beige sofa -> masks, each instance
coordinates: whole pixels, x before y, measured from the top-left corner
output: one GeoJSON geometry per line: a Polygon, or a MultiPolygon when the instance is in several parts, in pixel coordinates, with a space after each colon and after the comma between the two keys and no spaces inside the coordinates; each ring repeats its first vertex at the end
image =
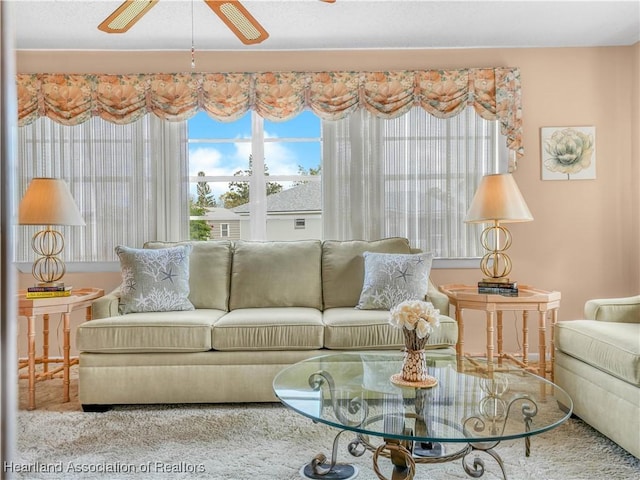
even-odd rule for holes
{"type": "MultiPolygon", "coordinates": [[[[272,389],[272,379],[284,366],[332,351],[402,349],[402,333],[388,324],[388,310],[356,310],[363,285],[364,271],[363,252],[414,254],[406,239],[391,238],[372,242],[354,241],[231,242],[227,241],[185,242],[193,246],[189,259],[189,298],[195,310],[119,314],[118,290],[93,303],[93,320],[79,325],[76,338],[79,355],[79,399],[85,410],[99,410],[114,404],[257,402],[277,401],[272,389]]],[[[457,326],[454,320],[442,315],[439,328],[429,338],[429,347],[450,355],[457,340],[457,326]]],[[[449,313],[448,299],[429,282],[428,298],[442,313],[449,313]]],[[[151,242],[144,247],[156,249],[176,244],[151,242]]]]}
{"type": "Polygon", "coordinates": [[[584,319],[558,322],[555,331],[555,382],[570,395],[574,403],[574,413],[583,420],[608,437],[635,456],[640,458],[640,295],[626,298],[589,300],[585,305],[584,319]]]}

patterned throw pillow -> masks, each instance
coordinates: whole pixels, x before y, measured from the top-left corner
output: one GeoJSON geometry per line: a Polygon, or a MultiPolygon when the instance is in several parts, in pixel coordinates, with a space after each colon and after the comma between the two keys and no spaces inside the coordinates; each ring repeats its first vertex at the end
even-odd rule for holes
{"type": "Polygon", "coordinates": [[[190,289],[189,284],[189,256],[192,249],[192,245],[182,245],[176,247],[157,249],[137,249],[121,246],[116,246],[115,250],[120,259],[122,277],[121,294],[119,309],[122,314],[141,312],[179,311],[195,309],[188,298],[190,289]]]}
{"type": "Polygon", "coordinates": [[[359,302],[356,308],[361,309],[385,309],[389,310],[399,303],[406,300],[423,300],[427,292],[429,276],[433,257],[431,253],[411,254],[392,254],[365,252],[364,257],[365,274],[363,286],[359,302]]]}

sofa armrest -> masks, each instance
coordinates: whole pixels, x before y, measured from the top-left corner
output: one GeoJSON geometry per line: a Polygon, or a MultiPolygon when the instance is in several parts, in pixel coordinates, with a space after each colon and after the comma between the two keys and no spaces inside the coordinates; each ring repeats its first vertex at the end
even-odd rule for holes
{"type": "Polygon", "coordinates": [[[427,301],[429,301],[439,310],[441,315],[449,316],[449,301],[448,297],[437,289],[433,283],[429,280],[427,295],[427,301]]]}
{"type": "Polygon", "coordinates": [[[584,309],[585,319],[596,320],[608,322],[635,323],[640,323],[640,295],[629,297],[605,299],[595,299],[587,301],[584,309]]]}
{"type": "Polygon", "coordinates": [[[92,304],[92,319],[106,318],[120,315],[119,309],[120,293],[120,289],[118,288],[113,291],[95,300],[92,304]]]}

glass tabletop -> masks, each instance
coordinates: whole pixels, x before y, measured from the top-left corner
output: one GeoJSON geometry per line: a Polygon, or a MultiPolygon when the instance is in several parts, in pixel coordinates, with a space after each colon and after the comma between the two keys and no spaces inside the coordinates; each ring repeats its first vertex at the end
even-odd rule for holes
{"type": "Polygon", "coordinates": [[[378,437],[421,442],[490,442],[526,437],[544,432],[558,426],[571,415],[572,402],[568,394],[551,382],[507,363],[491,365],[479,361],[459,360],[454,356],[428,352],[428,373],[438,380],[433,388],[400,387],[391,382],[390,377],[401,371],[402,352],[383,353],[337,353],[305,360],[283,369],[275,378],[273,384],[274,392],[284,405],[313,420],[341,429],[378,437]]]}

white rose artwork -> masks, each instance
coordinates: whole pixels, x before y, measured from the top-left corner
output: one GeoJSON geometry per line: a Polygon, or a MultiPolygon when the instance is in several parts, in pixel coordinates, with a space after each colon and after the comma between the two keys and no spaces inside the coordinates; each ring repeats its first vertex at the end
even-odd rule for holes
{"type": "Polygon", "coordinates": [[[563,180],[596,179],[595,163],[596,159],[595,150],[595,127],[543,127],[541,131],[542,180],[563,180]]]}

